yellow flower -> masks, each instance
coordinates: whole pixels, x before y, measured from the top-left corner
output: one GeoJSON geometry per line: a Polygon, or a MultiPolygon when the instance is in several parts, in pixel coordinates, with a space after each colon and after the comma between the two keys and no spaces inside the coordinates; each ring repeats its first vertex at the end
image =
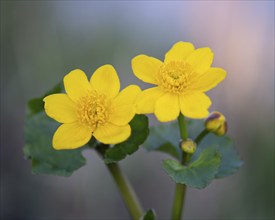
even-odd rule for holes
{"type": "Polygon", "coordinates": [[[204,118],[209,114],[208,109],[211,104],[211,100],[204,93],[214,87],[225,78],[226,74],[225,70],[218,68],[210,68],[213,60],[213,52],[208,48],[200,48],[195,50],[194,46],[190,43],[184,42],[178,42],[166,53],[164,62],[152,57],[144,55],[139,55],[132,59],[132,66],[134,74],[143,81],[157,86],[146,90],[141,93],[137,99],[137,113],[141,113],[145,114],[154,112],[158,120],[164,122],[173,120],[177,118],[180,112],[184,115],[191,118],[204,118]]]}
{"type": "Polygon", "coordinates": [[[109,144],[114,144],[125,141],[130,135],[131,129],[128,123],[135,115],[134,103],[137,96],[141,91],[139,87],[134,85],[129,86],[120,92],[120,81],[114,68],[110,65],[104,65],[96,70],[92,76],[89,82],[84,72],[78,69],[72,71],[64,77],[64,86],[67,94],[56,94],[50,95],[44,98],[45,105],[44,106],[46,114],[50,117],[63,124],[57,129],[53,137],[53,147],[58,150],[63,149],[74,149],[85,145],[93,136],[102,143],[109,144]]]}

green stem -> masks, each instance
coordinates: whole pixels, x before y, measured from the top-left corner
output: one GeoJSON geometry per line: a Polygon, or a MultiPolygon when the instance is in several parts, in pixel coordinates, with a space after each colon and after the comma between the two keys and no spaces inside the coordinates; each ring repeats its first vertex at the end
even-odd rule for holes
{"type": "Polygon", "coordinates": [[[178,122],[180,131],[180,135],[183,141],[187,140],[188,136],[187,128],[184,115],[180,114],[178,118],[178,122]]]}
{"type": "MultiPolygon", "coordinates": [[[[132,219],[137,220],[143,215],[143,210],[132,187],[125,175],[122,172],[118,164],[119,163],[109,163],[111,164],[106,164],[106,165],[117,185],[121,194],[125,204],[132,218],[132,219]]],[[[105,152],[109,147],[109,145],[102,144],[96,147],[96,151],[103,157],[105,153],[105,152]]]]}
{"type": "Polygon", "coordinates": [[[198,147],[199,144],[202,140],[209,132],[209,130],[208,132],[205,128],[196,138],[195,140],[194,140],[198,147]]]}
{"type": "MultiPolygon", "coordinates": [[[[186,185],[177,183],[176,186],[175,192],[174,199],[172,214],[172,220],[180,220],[183,211],[184,201],[186,189],[186,185]]],[[[180,135],[183,141],[187,140],[188,136],[187,128],[186,125],[185,118],[181,113],[178,118],[179,127],[180,131],[180,135]]],[[[188,159],[188,156],[183,152],[182,159],[182,164],[185,165],[188,159]]]]}
{"type": "Polygon", "coordinates": [[[126,205],[129,211],[131,216],[134,220],[138,220],[143,215],[143,211],[140,205],[136,195],[134,191],[126,177],[124,176],[119,167],[117,163],[110,163],[112,164],[107,164],[107,168],[108,168],[116,183],[120,191],[126,205]]]}
{"type": "Polygon", "coordinates": [[[172,220],[180,220],[181,218],[182,213],[184,204],[184,200],[186,188],[186,186],[185,184],[181,184],[177,183],[176,186],[174,197],[174,201],[172,213],[172,220]]]}

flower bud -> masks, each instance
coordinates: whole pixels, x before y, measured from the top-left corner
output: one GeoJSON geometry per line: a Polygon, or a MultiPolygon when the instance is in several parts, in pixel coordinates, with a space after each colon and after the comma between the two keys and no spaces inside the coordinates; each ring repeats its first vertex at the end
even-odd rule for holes
{"type": "Polygon", "coordinates": [[[215,134],[219,136],[220,136],[224,135],[227,131],[227,123],[226,119],[224,115],[217,111],[213,111],[208,117],[205,121],[205,126],[206,130],[215,134]]]}
{"type": "Polygon", "coordinates": [[[185,153],[192,154],[196,151],[196,147],[197,147],[195,142],[191,139],[186,139],[188,140],[182,141],[180,142],[180,146],[181,148],[185,153]]]}

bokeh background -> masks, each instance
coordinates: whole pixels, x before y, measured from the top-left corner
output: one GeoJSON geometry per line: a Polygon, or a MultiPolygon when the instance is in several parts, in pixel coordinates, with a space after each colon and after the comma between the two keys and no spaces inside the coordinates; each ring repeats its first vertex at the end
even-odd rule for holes
{"type": "MultiPolygon", "coordinates": [[[[274,219],[274,1],[139,1],[5,1],[1,1],[1,219],[7,220],[18,219],[129,219],[128,214],[116,187],[103,163],[94,151],[83,152],[88,161],[87,165],[73,174],[70,178],[31,174],[30,162],[23,158],[22,149],[24,144],[23,127],[27,100],[40,96],[61,80],[66,73],[79,67],[90,76],[96,68],[107,63],[113,64],[121,79],[122,88],[132,82],[144,88],[149,87],[136,79],[132,72],[130,62],[133,57],[142,53],[162,59],[166,51],[177,41],[190,41],[197,47],[209,46],[215,53],[214,65],[226,69],[228,73],[226,80],[209,93],[213,102],[211,110],[219,110],[227,116],[229,123],[229,133],[235,140],[237,149],[245,163],[238,173],[224,179],[214,181],[204,190],[188,189],[184,215],[185,219],[218,219],[259,220],[274,219]]],[[[121,165],[136,190],[145,209],[154,208],[159,219],[169,219],[174,189],[174,185],[170,178],[161,170],[161,160],[168,157],[160,153],[148,153],[141,148],[137,153],[123,161],[121,165]]]]}

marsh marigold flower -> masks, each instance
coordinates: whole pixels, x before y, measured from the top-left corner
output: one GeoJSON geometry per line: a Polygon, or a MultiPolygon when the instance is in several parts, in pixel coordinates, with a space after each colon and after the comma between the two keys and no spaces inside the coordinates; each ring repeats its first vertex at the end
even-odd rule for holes
{"type": "Polygon", "coordinates": [[[120,92],[120,81],[114,68],[110,65],[104,65],[96,70],[92,76],[89,82],[84,72],[78,69],[72,71],[64,77],[64,86],[67,94],[56,94],[50,95],[44,98],[46,114],[50,117],[63,124],[57,129],[53,137],[53,147],[56,149],[72,149],[80,147],[86,144],[93,136],[99,141],[106,144],[113,144],[122,142],[130,136],[131,129],[128,123],[135,115],[134,103],[137,96],[140,92],[140,88],[134,85],[130,85],[120,92]]]}
{"type": "Polygon", "coordinates": [[[195,50],[194,46],[190,43],[184,42],[178,42],[166,53],[164,62],[152,57],[144,55],[139,55],[132,59],[132,68],[135,75],[143,81],[157,86],[146,90],[141,93],[137,99],[137,113],[155,113],[158,120],[164,122],[173,120],[177,118],[180,112],[184,115],[190,118],[202,118],[207,117],[209,113],[208,110],[211,104],[211,100],[204,93],[214,87],[225,78],[226,74],[225,70],[218,68],[210,68],[213,60],[213,52],[208,48],[200,48],[195,50]]]}

